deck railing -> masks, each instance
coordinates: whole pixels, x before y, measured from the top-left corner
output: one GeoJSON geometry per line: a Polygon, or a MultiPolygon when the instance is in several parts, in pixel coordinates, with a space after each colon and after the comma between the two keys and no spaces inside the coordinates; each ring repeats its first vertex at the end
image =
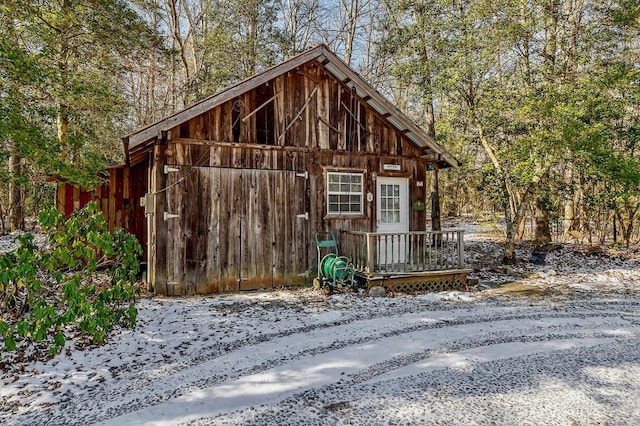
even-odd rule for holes
{"type": "Polygon", "coordinates": [[[442,271],[465,268],[463,230],[454,230],[392,233],[375,233],[352,231],[342,231],[340,235],[340,253],[351,258],[356,270],[367,274],[392,273],[413,273],[427,271],[442,271]]]}

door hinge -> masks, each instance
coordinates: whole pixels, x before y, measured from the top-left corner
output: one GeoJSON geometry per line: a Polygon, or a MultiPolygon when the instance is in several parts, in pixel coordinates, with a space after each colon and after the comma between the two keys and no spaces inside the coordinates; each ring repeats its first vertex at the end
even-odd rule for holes
{"type": "Polygon", "coordinates": [[[297,218],[300,218],[305,220],[309,220],[309,214],[308,212],[304,212],[306,213],[296,215],[297,218]]]}
{"type": "Polygon", "coordinates": [[[179,168],[168,166],[170,165],[164,165],[164,174],[167,174],[171,172],[179,172],[180,170],[179,168]]]}
{"type": "Polygon", "coordinates": [[[299,177],[306,179],[308,179],[309,176],[308,171],[306,171],[302,172],[296,173],[296,176],[299,177]]]}
{"type": "Polygon", "coordinates": [[[173,214],[166,212],[165,211],[163,215],[164,221],[170,220],[169,219],[177,218],[180,216],[177,214],[173,214]]]}

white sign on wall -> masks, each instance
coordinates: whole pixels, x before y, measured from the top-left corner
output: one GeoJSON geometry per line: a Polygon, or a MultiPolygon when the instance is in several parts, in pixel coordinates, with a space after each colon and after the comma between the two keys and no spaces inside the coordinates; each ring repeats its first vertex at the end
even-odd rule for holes
{"type": "Polygon", "coordinates": [[[395,171],[399,171],[401,170],[401,166],[396,164],[384,164],[383,166],[383,170],[395,171]]]}

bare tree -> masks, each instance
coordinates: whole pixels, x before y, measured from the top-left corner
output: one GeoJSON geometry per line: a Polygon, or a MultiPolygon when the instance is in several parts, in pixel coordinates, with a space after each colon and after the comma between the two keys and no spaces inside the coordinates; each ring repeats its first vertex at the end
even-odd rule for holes
{"type": "Polygon", "coordinates": [[[284,30],[283,32],[282,53],[283,57],[289,57],[301,52],[311,45],[314,39],[319,39],[317,34],[320,15],[323,10],[320,6],[319,0],[281,0],[278,8],[280,13],[284,30]]]}

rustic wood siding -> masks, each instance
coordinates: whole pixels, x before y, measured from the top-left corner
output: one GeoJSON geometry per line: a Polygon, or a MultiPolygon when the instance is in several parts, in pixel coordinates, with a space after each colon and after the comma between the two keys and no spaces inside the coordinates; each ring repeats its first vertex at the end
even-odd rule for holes
{"type": "Polygon", "coordinates": [[[296,72],[290,72],[279,76],[250,92],[239,96],[172,129],[170,133],[173,140],[177,138],[216,142],[236,142],[270,146],[261,135],[272,131],[274,135],[273,142],[276,146],[306,148],[312,150],[326,150],[416,157],[420,157],[423,153],[417,146],[396,130],[349,87],[330,76],[319,64],[312,62],[302,67],[296,72]],[[258,129],[255,110],[259,107],[274,109],[268,115],[273,117],[273,121],[260,120],[263,127],[258,129]],[[274,98],[267,106],[262,106],[266,99],[274,98]],[[234,126],[239,128],[238,137],[234,137],[234,126]],[[241,118],[252,114],[246,121],[241,118]]]}
{"type": "Polygon", "coordinates": [[[144,213],[144,207],[140,206],[140,198],[144,197],[147,189],[148,161],[142,161],[133,167],[121,166],[109,168],[105,171],[104,182],[93,188],[77,187],[65,182],[58,182],[56,197],[56,206],[68,219],[72,212],[83,208],[91,201],[95,201],[102,212],[111,232],[116,228],[122,228],[126,231],[136,236],[142,247],[144,252],[141,260],[145,261],[147,254],[147,225],[144,213]]]}

